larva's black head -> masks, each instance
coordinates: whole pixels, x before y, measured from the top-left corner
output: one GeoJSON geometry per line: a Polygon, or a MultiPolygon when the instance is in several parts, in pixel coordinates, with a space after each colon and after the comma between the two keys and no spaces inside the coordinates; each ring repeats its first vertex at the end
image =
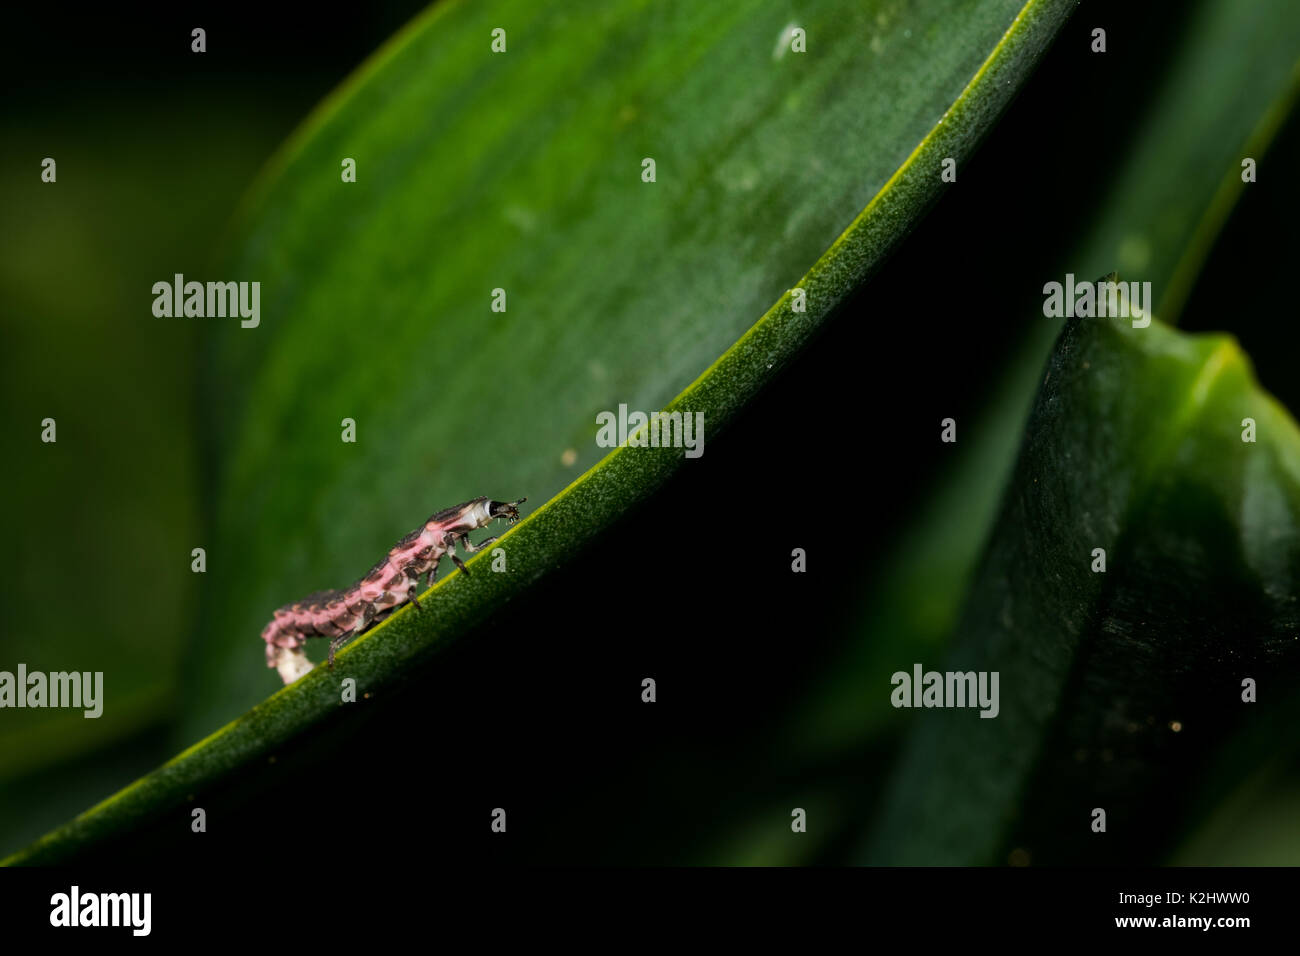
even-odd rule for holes
{"type": "Polygon", "coordinates": [[[525,502],[527,498],[522,498],[513,502],[507,502],[489,501],[489,513],[492,518],[506,517],[512,525],[519,520],[519,514],[517,506],[525,502]]]}

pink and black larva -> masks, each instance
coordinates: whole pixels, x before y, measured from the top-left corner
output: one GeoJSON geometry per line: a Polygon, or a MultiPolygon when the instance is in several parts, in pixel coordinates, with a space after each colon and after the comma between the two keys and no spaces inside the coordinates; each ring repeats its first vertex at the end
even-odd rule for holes
{"type": "Polygon", "coordinates": [[[382,620],[408,600],[420,608],[415,593],[421,577],[427,574],[430,586],[436,577],[438,562],[446,554],[463,573],[469,573],[454,548],[458,544],[471,554],[495,542],[495,535],[473,545],[467,533],[486,526],[496,518],[506,518],[512,524],[519,520],[518,506],[527,499],[502,503],[481,497],[436,513],[396,544],[364,577],[347,589],[320,591],[278,609],[263,631],[268,667],[276,668],[287,685],[314,667],[300,648],[309,637],[329,637],[329,665],[332,670],[336,650],[350,638],[382,620]]]}

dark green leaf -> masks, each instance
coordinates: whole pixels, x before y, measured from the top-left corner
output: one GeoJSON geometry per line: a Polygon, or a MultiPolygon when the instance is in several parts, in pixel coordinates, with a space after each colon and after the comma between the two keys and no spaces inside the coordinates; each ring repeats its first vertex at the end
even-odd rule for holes
{"type": "Polygon", "coordinates": [[[1267,706],[1242,701],[1242,681],[1265,674],[1284,686],[1300,672],[1300,433],[1286,411],[1256,386],[1241,350],[1226,336],[1185,336],[1155,323],[1145,330],[1101,320],[1075,320],[1064,331],[1047,368],[993,540],[974,583],[951,656],[919,661],[927,670],[1000,673],[1000,714],[983,720],[974,709],[923,709],[906,712],[915,727],[866,858],[873,863],[985,863],[1005,861],[1015,848],[1041,863],[1148,861],[1166,851],[1181,819],[1179,797],[1241,729],[1270,720],[1267,706]],[[1090,830],[1094,807],[1107,812],[1107,833],[1090,830]],[[1243,442],[1244,419],[1254,420],[1258,442],[1243,442]],[[1106,572],[1092,571],[1097,548],[1105,549],[1106,572]]]}

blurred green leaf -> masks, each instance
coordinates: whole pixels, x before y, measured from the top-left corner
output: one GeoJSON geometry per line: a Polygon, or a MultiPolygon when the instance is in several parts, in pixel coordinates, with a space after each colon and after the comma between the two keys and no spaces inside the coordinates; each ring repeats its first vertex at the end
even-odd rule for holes
{"type": "Polygon", "coordinates": [[[177,802],[240,763],[274,748],[339,707],[338,677],[355,677],[362,693],[375,693],[560,563],[663,481],[683,461],[680,449],[623,448],[597,461],[595,414],[602,410],[671,408],[703,414],[711,436],[781,368],[834,307],[872,272],[941,191],[940,161],[968,157],[1074,5],[1064,0],[936,0],[908,5],[830,0],[802,5],[797,22],[754,0],[729,4],[442,4],[385,50],[297,136],[249,207],[231,277],[262,282],[261,327],[224,329],[210,381],[243,399],[211,404],[210,453],[219,470],[203,625],[190,687],[188,729],[206,728],[264,697],[278,679],[264,667],[257,634],[273,608],[320,586],[347,583],[429,512],[480,494],[550,501],[502,539],[510,573],[445,577],[418,615],[405,610],[343,651],[333,676],[319,669],[22,854],[19,861],[59,859],[83,843],[177,802]],[[787,49],[793,27],[805,29],[812,56],[787,49]],[[807,312],[793,312],[788,290],[797,284],[807,292],[807,312]],[[508,53],[490,52],[491,30],[507,30],[508,53]],[[357,443],[340,442],[341,419],[357,421],[357,443]],[[358,182],[340,182],[342,159],[357,160],[358,182]],[[508,312],[489,310],[494,288],[507,290],[508,312]],[[657,160],[657,182],[641,182],[643,157],[657,160]]]}
{"type": "MultiPolygon", "coordinates": [[[[1300,35],[1300,6],[1285,0],[1266,0],[1246,8],[1232,0],[1205,0],[1190,9],[1179,47],[1127,139],[1107,142],[1108,151],[1122,150],[1124,158],[1093,209],[1087,210],[1063,232],[1069,247],[1062,250],[1057,270],[1040,281],[1063,280],[1066,271],[1086,280],[1117,270],[1152,283],[1157,316],[1174,324],[1208,250],[1243,187],[1240,162],[1246,155],[1262,160],[1284,118],[1292,113],[1300,87],[1300,68],[1294,38],[1300,35]]],[[[942,649],[952,632],[979,556],[987,540],[1042,369],[1060,325],[1041,318],[1033,322],[980,416],[961,422],[961,438],[923,510],[905,529],[848,619],[859,622],[840,666],[829,668],[825,686],[809,695],[810,707],[791,723],[791,737],[800,740],[810,762],[849,751],[898,717],[884,694],[862,692],[864,686],[885,687],[899,660],[919,650],[942,649]]],[[[1040,284],[1028,283],[1020,309],[1041,307],[1040,284]]],[[[1108,115],[1120,126],[1119,107],[1108,107],[1108,115]]],[[[1268,175],[1279,176],[1279,167],[1270,164],[1268,175]]]]}
{"type": "Polygon", "coordinates": [[[1300,718],[1300,688],[1294,684],[1289,688],[1267,676],[1260,680],[1261,702],[1269,704],[1268,719],[1252,720],[1219,749],[1199,780],[1183,795],[1183,813],[1176,814],[1181,834],[1168,857],[1171,866],[1297,865],[1300,855],[1300,761],[1300,739],[1278,730],[1293,727],[1300,718]]]}
{"type": "Polygon", "coordinates": [[[1155,323],[1145,330],[1106,320],[1073,320],[1067,325],[1048,364],[991,546],[974,583],[951,656],[918,661],[926,670],[1000,673],[1000,714],[983,720],[974,709],[909,710],[914,727],[865,858],[879,864],[1002,863],[1015,848],[1037,863],[1145,863],[1167,851],[1177,833],[1179,796],[1199,781],[1215,754],[1248,725],[1271,725],[1268,707],[1242,702],[1242,679],[1267,673],[1278,686],[1300,677],[1300,432],[1286,411],[1256,386],[1244,355],[1227,335],[1187,336],[1155,323]],[[1107,811],[1107,834],[1090,831],[1093,807],[1107,811]],[[1258,441],[1243,441],[1244,419],[1255,422],[1258,441]],[[1105,549],[1105,574],[1092,570],[1096,548],[1105,549]]]}
{"type": "MultiPolygon", "coordinates": [[[[57,84],[38,100],[23,97],[0,123],[0,205],[7,228],[0,230],[0,453],[7,463],[6,547],[0,557],[0,576],[9,588],[0,647],[1,669],[104,672],[108,704],[96,720],[73,708],[6,709],[0,725],[0,852],[19,847],[67,817],[69,801],[84,805],[142,771],[131,748],[142,738],[155,747],[180,707],[182,642],[195,617],[198,577],[190,571],[190,552],[200,537],[194,378],[197,329],[189,322],[165,323],[149,314],[148,288],[161,277],[202,267],[213,235],[290,120],[278,103],[261,105],[240,86],[186,92],[105,90],[67,105],[57,84]],[[32,174],[32,157],[58,157],[56,184],[32,174]],[[56,418],[58,442],[40,443],[41,421],[56,418]],[[100,755],[118,751],[116,776],[100,755]]],[[[171,751],[152,749],[146,768],[171,751]]]]}

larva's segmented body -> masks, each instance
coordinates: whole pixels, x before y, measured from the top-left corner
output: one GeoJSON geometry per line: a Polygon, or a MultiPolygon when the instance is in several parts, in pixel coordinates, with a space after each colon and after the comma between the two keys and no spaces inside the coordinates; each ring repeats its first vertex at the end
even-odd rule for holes
{"type": "Polygon", "coordinates": [[[458,542],[466,553],[473,553],[497,540],[493,536],[475,545],[468,539],[468,532],[487,526],[493,519],[506,518],[512,524],[520,518],[516,507],[526,501],[500,502],[481,497],[437,513],[398,542],[365,576],[347,589],[320,591],[278,609],[263,631],[268,667],[276,668],[286,685],[309,671],[314,666],[300,649],[309,637],[329,637],[329,665],[332,669],[335,651],[350,638],[383,619],[408,600],[420,607],[415,595],[421,577],[427,575],[428,584],[433,584],[440,559],[447,554],[462,572],[469,573],[454,548],[458,542]]]}

